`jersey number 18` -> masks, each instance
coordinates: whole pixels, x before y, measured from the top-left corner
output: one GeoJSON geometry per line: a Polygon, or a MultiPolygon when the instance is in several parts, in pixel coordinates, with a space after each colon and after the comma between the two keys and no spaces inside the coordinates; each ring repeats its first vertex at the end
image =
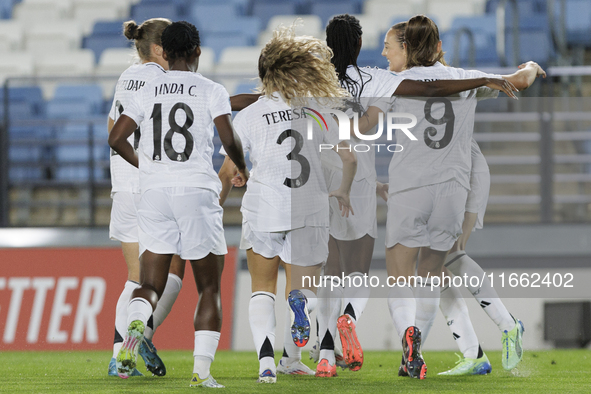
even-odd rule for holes
{"type": "MultiPolygon", "coordinates": [[[[183,103],[176,103],[171,109],[168,117],[168,121],[170,128],[165,135],[163,144],[165,153],[170,160],[180,162],[184,162],[188,160],[193,150],[194,140],[192,135],[189,130],[194,121],[194,116],[190,107],[183,103]],[[184,137],[185,141],[185,146],[184,151],[180,152],[175,151],[172,145],[172,139],[175,132],[184,137]],[[186,116],[185,123],[181,126],[176,123],[176,111],[183,110],[186,116]]],[[[153,119],[153,126],[154,148],[152,160],[156,161],[161,161],[162,156],[161,152],[162,148],[162,103],[155,103],[150,119],[153,119]]]]}

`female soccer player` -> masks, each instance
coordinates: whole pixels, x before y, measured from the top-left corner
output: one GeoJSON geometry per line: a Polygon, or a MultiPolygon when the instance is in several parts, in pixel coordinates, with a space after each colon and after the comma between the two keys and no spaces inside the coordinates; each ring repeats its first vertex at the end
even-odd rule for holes
{"type": "MultiPolygon", "coordinates": [[[[263,97],[236,115],[234,124],[253,163],[252,175],[242,202],[243,226],[241,248],[246,249],[253,293],[249,305],[249,319],[259,360],[259,382],[276,383],[273,342],[275,337],[275,302],[279,264],[285,263],[287,281],[286,290],[291,318],[291,338],[298,347],[304,346],[309,338],[310,325],[308,314],[314,308],[317,279],[328,254],[328,193],[322,172],[318,147],[323,143],[342,148],[350,148],[346,142],[339,142],[336,133],[337,124],[329,116],[325,116],[325,130],[314,124],[313,133],[306,133],[306,116],[314,115],[320,109],[311,100],[304,104],[301,97],[345,97],[349,94],[340,87],[333,66],[330,62],[331,51],[319,40],[308,37],[294,37],[293,27],[276,31],[261,53],[259,67],[263,97]],[[301,280],[306,277],[315,278],[315,282],[301,280]]],[[[336,197],[341,205],[343,215],[348,215],[350,208],[348,197],[356,166],[355,154],[348,149],[340,149],[336,154],[341,159],[343,170],[342,181],[330,195],[336,197]]],[[[224,166],[232,165],[227,159],[224,166]]]]}
{"type": "MultiPolygon", "coordinates": [[[[140,266],[139,256],[137,209],[140,197],[139,190],[139,174],[137,169],[128,163],[114,151],[110,158],[110,166],[112,186],[111,196],[113,200],[110,224],[110,239],[120,240],[128,272],[127,281],[117,303],[116,310],[113,356],[109,364],[109,376],[117,376],[115,359],[123,343],[123,337],[127,329],[127,306],[132,291],[138,287],[140,266]]],[[[108,121],[108,130],[111,130],[115,122],[127,107],[133,93],[141,89],[149,80],[164,73],[168,68],[168,64],[162,57],[161,35],[164,29],[172,23],[168,19],[156,18],[147,20],[139,26],[133,20],[123,24],[124,35],[130,40],[134,41],[140,61],[123,72],[118,81],[108,121]]],[[[165,288],[146,330],[139,352],[145,362],[147,369],[155,375],[164,376],[166,369],[151,341],[155,330],[164,320],[170,311],[181,289],[185,266],[185,261],[174,255],[165,288]]],[[[137,149],[141,132],[139,128],[129,138],[129,143],[137,149]]],[[[140,371],[134,370],[131,376],[141,376],[140,371]]]]}
{"type": "MultiPolygon", "coordinates": [[[[414,266],[420,247],[419,274],[428,272],[436,276],[440,275],[447,253],[461,233],[466,199],[470,188],[471,157],[468,148],[471,144],[476,97],[496,96],[496,92],[480,88],[453,102],[449,99],[396,101],[396,111],[424,114],[417,125],[417,130],[425,130],[424,144],[414,144],[400,154],[394,155],[389,168],[390,186],[388,202],[387,246],[386,255],[388,275],[398,278],[408,278],[414,274],[414,266]],[[438,132],[432,125],[445,125],[445,134],[437,140],[432,139],[438,132]],[[433,116],[435,104],[442,107],[443,116],[437,119],[433,116]]],[[[417,16],[410,19],[405,30],[406,72],[402,74],[408,78],[422,79],[463,78],[476,75],[471,72],[444,66],[441,62],[443,56],[437,26],[426,16],[417,16]]],[[[403,356],[407,372],[411,376],[423,379],[426,375],[426,368],[420,352],[421,332],[415,325],[417,306],[411,286],[397,286],[390,292],[389,305],[392,317],[403,344],[403,356]]],[[[424,315],[432,315],[437,309],[432,307],[424,315]]],[[[437,290],[431,297],[438,300],[437,290]]]]}
{"type": "MultiPolygon", "coordinates": [[[[456,275],[482,276],[484,272],[476,263],[465,254],[465,246],[472,231],[482,228],[490,186],[490,172],[485,159],[476,142],[473,138],[471,144],[471,158],[470,189],[466,203],[462,232],[447,257],[444,270],[448,275],[447,268],[456,275]]],[[[440,374],[451,375],[483,374],[491,371],[488,359],[480,347],[475,333],[469,318],[466,304],[458,289],[453,287],[444,287],[441,291],[440,307],[464,356],[455,368],[440,374]]],[[[499,327],[503,333],[503,351],[502,364],[507,369],[512,369],[521,359],[512,343],[521,343],[521,332],[517,327],[522,325],[511,316],[488,281],[484,282],[481,288],[469,288],[486,312],[499,327]]],[[[389,60],[389,70],[400,74],[406,67],[406,53],[404,48],[406,21],[393,26],[386,35],[383,55],[389,60]]],[[[544,71],[535,63],[529,62],[520,66],[520,70],[513,74],[502,76],[520,90],[528,88],[535,80],[536,76],[545,75],[544,71]]],[[[417,311],[416,324],[422,332],[422,338],[424,342],[435,316],[429,313],[423,316],[423,304],[431,304],[427,298],[417,298],[417,311]]],[[[399,372],[404,376],[404,365],[399,372]]]]}
{"type": "Polygon", "coordinates": [[[218,203],[221,184],[212,164],[213,144],[213,125],[217,128],[222,144],[236,165],[243,181],[247,181],[248,177],[240,140],[234,133],[230,116],[231,110],[228,94],[222,86],[207,79],[196,73],[201,52],[199,34],[194,26],[186,22],[174,22],[162,32],[163,55],[171,70],[147,82],[144,88],[132,96],[128,106],[115,124],[109,137],[109,144],[124,159],[140,169],[141,200],[138,208],[141,286],[133,292],[128,308],[128,326],[126,338],[117,357],[117,369],[120,377],[127,378],[135,367],[139,344],[143,338],[146,324],[164,290],[172,257],[176,253],[191,262],[199,298],[194,320],[195,336],[194,365],[191,386],[221,387],[210,374],[210,367],[218,345],[221,325],[220,280],[223,267],[223,255],[227,253],[222,224],[222,210],[218,203]],[[127,139],[140,124],[143,128],[137,157],[127,139]]]}
{"type": "MultiPolygon", "coordinates": [[[[484,78],[477,80],[421,82],[403,78],[381,69],[357,66],[357,59],[362,43],[362,30],[358,20],[353,16],[344,13],[333,18],[326,27],[327,43],[335,55],[331,60],[335,66],[341,85],[349,91],[357,103],[367,115],[361,114],[360,128],[362,133],[369,131],[365,121],[378,112],[385,112],[391,107],[391,95],[430,96],[448,95],[481,86],[492,82],[499,88],[510,89],[503,81],[491,81],[484,78]]],[[[348,276],[353,284],[356,276],[362,277],[369,272],[377,230],[376,211],[376,185],[375,151],[358,152],[358,169],[352,187],[352,203],[355,207],[356,215],[345,217],[339,215],[335,199],[331,199],[329,258],[324,272],[328,276],[348,276]]],[[[351,370],[358,371],[363,363],[363,353],[355,332],[355,323],[362,313],[369,297],[369,288],[349,286],[345,288],[339,287],[331,293],[324,287],[319,298],[318,323],[319,332],[318,355],[311,352],[311,357],[321,361],[317,369],[324,368],[324,364],[334,365],[336,360],[334,352],[334,336],[338,328],[346,362],[351,370]],[[340,304],[344,292],[343,311],[340,304]]],[[[341,172],[334,152],[327,151],[323,158],[323,164],[327,181],[330,189],[340,183],[341,172]]],[[[366,142],[352,134],[351,139],[353,145],[366,142]]]]}

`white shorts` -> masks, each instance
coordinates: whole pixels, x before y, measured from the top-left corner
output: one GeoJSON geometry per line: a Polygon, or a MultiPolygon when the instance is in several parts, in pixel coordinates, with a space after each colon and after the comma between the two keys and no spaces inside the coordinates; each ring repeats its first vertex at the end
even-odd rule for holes
{"type": "Polygon", "coordinates": [[[328,249],[329,231],[328,227],[314,227],[308,226],[292,230],[280,232],[262,232],[252,230],[248,222],[244,221],[242,227],[242,233],[240,245],[240,249],[248,250],[252,248],[254,252],[270,259],[277,256],[285,263],[303,267],[312,266],[326,262],[328,255],[328,249]]]}
{"type": "MultiPolygon", "coordinates": [[[[329,199],[330,211],[330,235],[339,240],[349,241],[359,239],[363,237],[367,234],[374,238],[377,238],[376,195],[376,186],[375,182],[371,183],[365,179],[358,181],[354,181],[351,188],[350,199],[354,214],[348,217],[343,217],[339,208],[338,200],[334,197],[329,199]]],[[[323,169],[329,192],[336,190],[340,187],[342,176],[342,171],[325,167],[323,169]]]]}
{"type": "Polygon", "coordinates": [[[192,187],[167,187],[148,190],[142,194],[138,209],[140,255],[146,250],[158,254],[176,254],[185,260],[197,260],[205,257],[210,253],[223,256],[227,251],[222,221],[223,211],[219,204],[219,196],[213,191],[208,189],[192,187]]]}
{"type": "Polygon", "coordinates": [[[490,189],[490,171],[471,172],[470,183],[471,189],[468,193],[468,196],[465,208],[466,212],[477,213],[477,219],[473,230],[483,228],[483,220],[487,205],[490,189]]]}
{"type": "Polygon", "coordinates": [[[111,217],[109,227],[109,235],[110,239],[119,241],[125,243],[138,243],[138,225],[137,210],[141,195],[138,193],[120,191],[111,193],[112,200],[111,217]]]}
{"type": "Polygon", "coordinates": [[[434,250],[443,251],[449,250],[462,232],[462,227],[468,190],[455,180],[451,180],[442,183],[415,188],[390,195],[387,203],[388,207],[386,233],[386,247],[390,248],[399,243],[407,247],[429,247],[434,250]]]}

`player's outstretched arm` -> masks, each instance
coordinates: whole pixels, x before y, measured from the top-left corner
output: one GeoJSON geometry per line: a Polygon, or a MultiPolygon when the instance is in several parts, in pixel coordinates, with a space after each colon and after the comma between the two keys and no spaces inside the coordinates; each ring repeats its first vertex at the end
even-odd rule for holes
{"type": "Polygon", "coordinates": [[[230,113],[218,116],[214,119],[214,123],[218,131],[219,136],[223,146],[228,156],[236,166],[238,170],[238,178],[236,182],[233,182],[234,186],[243,186],[247,181],[249,176],[247,167],[246,167],[242,144],[239,137],[235,131],[231,121],[230,113]]]}
{"type": "Polygon", "coordinates": [[[222,189],[220,193],[220,197],[219,202],[220,206],[224,206],[223,205],[233,187],[232,182],[236,172],[236,167],[234,163],[226,156],[224,161],[219,171],[218,175],[222,184],[222,189]]]}
{"type": "Polygon", "coordinates": [[[482,78],[450,80],[441,80],[426,82],[407,79],[402,81],[394,93],[394,95],[403,96],[426,97],[443,97],[469,90],[475,89],[484,86],[488,86],[503,91],[510,97],[517,98],[513,92],[518,90],[510,82],[504,79],[482,77],[482,78]]]}
{"type": "Polygon", "coordinates": [[[343,165],[343,174],[341,184],[338,190],[330,192],[329,197],[336,197],[339,203],[339,208],[343,217],[349,217],[349,212],[354,215],[354,212],[350,202],[350,193],[351,187],[357,168],[357,160],[355,152],[351,151],[348,143],[342,140],[334,149],[338,154],[342,161],[343,165]]]}
{"type": "Polygon", "coordinates": [[[243,109],[257,101],[261,94],[256,93],[252,94],[244,93],[246,94],[238,94],[230,97],[230,102],[232,111],[239,111],[243,109]]]}
{"type": "Polygon", "coordinates": [[[129,117],[125,115],[121,115],[110,131],[108,139],[109,145],[124,159],[134,166],[138,168],[138,158],[131,144],[126,139],[137,129],[137,124],[129,117]]]}
{"type": "Polygon", "coordinates": [[[514,73],[510,75],[503,75],[503,78],[507,80],[513,84],[517,89],[521,91],[526,89],[534,83],[536,77],[542,76],[544,78],[546,77],[546,73],[536,62],[530,61],[520,65],[519,70],[514,73]]]}

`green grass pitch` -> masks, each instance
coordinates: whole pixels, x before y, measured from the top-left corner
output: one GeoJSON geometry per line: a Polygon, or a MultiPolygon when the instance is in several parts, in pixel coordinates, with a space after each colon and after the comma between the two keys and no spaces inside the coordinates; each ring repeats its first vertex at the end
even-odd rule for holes
{"type": "MultiPolygon", "coordinates": [[[[339,377],[322,379],[311,376],[289,376],[279,375],[277,385],[256,384],[258,363],[254,352],[241,352],[219,351],[212,367],[212,373],[218,382],[226,386],[226,392],[239,393],[289,392],[308,393],[407,393],[415,391],[419,393],[545,393],[551,392],[570,393],[591,393],[591,353],[587,350],[554,350],[550,351],[526,351],[522,362],[517,369],[511,372],[504,371],[500,366],[500,352],[487,352],[493,366],[493,372],[486,376],[452,377],[440,377],[437,373],[451,368],[457,358],[453,352],[426,352],[425,357],[428,367],[428,378],[423,381],[396,376],[401,356],[399,352],[366,352],[364,365],[360,372],[338,371],[339,377]]],[[[159,351],[167,366],[167,375],[163,377],[138,377],[125,380],[107,376],[107,367],[112,353],[104,351],[90,352],[0,352],[0,392],[11,393],[79,393],[86,392],[109,393],[182,393],[203,388],[189,388],[193,362],[191,351],[159,351]]],[[[138,369],[145,373],[145,368],[140,358],[138,369]]],[[[303,355],[307,364],[313,366],[305,351],[303,355]]]]}

